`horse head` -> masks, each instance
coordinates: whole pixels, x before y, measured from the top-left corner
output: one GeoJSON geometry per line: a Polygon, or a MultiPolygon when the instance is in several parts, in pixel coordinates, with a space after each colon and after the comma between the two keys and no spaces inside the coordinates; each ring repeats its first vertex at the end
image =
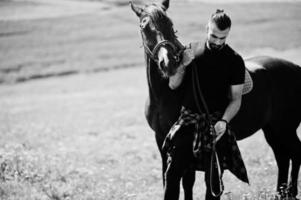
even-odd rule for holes
{"type": "Polygon", "coordinates": [[[132,10],[136,13],[140,20],[140,29],[144,47],[146,55],[156,63],[160,72],[162,76],[166,78],[174,74],[175,74],[176,70],[179,65],[184,48],[177,39],[175,32],[173,28],[173,24],[169,17],[165,14],[169,6],[169,0],[164,0],[159,4],[151,4],[143,6],[143,7],[136,5],[132,2],[130,2],[132,10]]]}

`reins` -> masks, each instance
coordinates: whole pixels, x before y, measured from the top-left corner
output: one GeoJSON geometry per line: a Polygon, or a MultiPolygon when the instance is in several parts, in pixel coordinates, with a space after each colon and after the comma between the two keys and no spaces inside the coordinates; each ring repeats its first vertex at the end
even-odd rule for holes
{"type": "Polygon", "coordinates": [[[219,197],[223,192],[224,188],[223,183],[221,177],[221,169],[218,157],[216,150],[216,142],[215,138],[217,137],[212,120],[210,116],[210,114],[209,109],[202,92],[200,87],[198,74],[197,69],[197,65],[196,67],[195,61],[192,61],[192,81],[193,93],[195,101],[197,108],[200,113],[203,113],[201,107],[199,100],[199,97],[202,103],[205,110],[205,113],[209,122],[210,128],[210,134],[213,134],[212,149],[210,162],[209,181],[211,194],[215,197],[219,197]],[[219,184],[219,190],[218,192],[214,191],[213,186],[213,172],[214,168],[217,168],[218,172],[219,184]]]}

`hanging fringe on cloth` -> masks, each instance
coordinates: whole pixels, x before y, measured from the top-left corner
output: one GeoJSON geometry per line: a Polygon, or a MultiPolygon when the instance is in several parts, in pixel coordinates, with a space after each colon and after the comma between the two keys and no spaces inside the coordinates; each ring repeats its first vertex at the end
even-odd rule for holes
{"type": "MultiPolygon", "coordinates": [[[[211,124],[213,124],[219,120],[222,114],[218,113],[215,113],[209,116],[205,114],[194,113],[186,108],[182,107],[180,116],[176,123],[173,125],[165,139],[162,149],[170,153],[173,147],[173,139],[178,132],[181,128],[185,128],[185,126],[192,125],[196,128],[194,128],[193,152],[195,159],[194,167],[196,170],[205,171],[206,173],[210,173],[210,180],[215,181],[219,181],[219,188],[215,188],[211,187],[211,191],[214,196],[219,196],[223,191],[223,184],[221,178],[222,174],[222,170],[228,169],[239,179],[244,182],[249,183],[246,169],[240,152],[238,147],[234,133],[231,130],[229,126],[226,132],[218,142],[215,142],[215,137],[216,137],[213,133],[214,129],[211,124]],[[207,159],[210,155],[210,163],[206,162],[206,157],[207,159]],[[208,167],[208,163],[210,166],[208,167]]],[[[210,184],[211,186],[214,184],[210,184]]]]}

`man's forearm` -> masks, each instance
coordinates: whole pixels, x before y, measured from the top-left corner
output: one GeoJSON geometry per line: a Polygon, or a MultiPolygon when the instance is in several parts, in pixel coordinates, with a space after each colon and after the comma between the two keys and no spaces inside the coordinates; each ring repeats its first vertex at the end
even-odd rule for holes
{"type": "Polygon", "coordinates": [[[184,68],[179,70],[178,69],[177,73],[169,78],[169,87],[174,90],[175,89],[179,87],[182,82],[185,72],[185,69],[184,68]]]}
{"type": "Polygon", "coordinates": [[[223,115],[222,119],[227,120],[225,121],[230,122],[238,112],[240,108],[241,104],[241,98],[237,98],[237,99],[232,100],[227,107],[223,115]]]}
{"type": "Polygon", "coordinates": [[[183,78],[185,74],[186,66],[187,66],[191,63],[194,58],[194,52],[190,49],[185,49],[183,53],[183,58],[175,74],[169,78],[169,87],[174,90],[175,89],[179,87],[182,82],[183,78]]]}

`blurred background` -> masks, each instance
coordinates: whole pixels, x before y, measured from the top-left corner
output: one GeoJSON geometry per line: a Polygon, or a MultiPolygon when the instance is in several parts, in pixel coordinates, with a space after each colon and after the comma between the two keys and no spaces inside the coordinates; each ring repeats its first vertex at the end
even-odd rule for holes
{"type": "MultiPolygon", "coordinates": [[[[143,50],[139,27],[139,20],[130,8],[127,0],[0,0],[0,199],[104,199],[132,199],[162,199],[161,160],[155,142],[153,133],[148,126],[144,117],[144,102],[147,96],[147,88],[143,50]]],[[[245,58],[258,55],[268,55],[287,59],[301,66],[301,0],[171,0],[168,14],[172,19],[180,41],[185,44],[204,39],[206,23],[209,17],[217,8],[224,9],[232,19],[233,25],[227,42],[245,58]]],[[[242,184],[230,174],[225,174],[226,191],[222,199],[247,199],[273,196],[276,185],[277,168],[272,152],[260,131],[253,136],[239,143],[247,167],[251,182],[250,186],[242,184]]],[[[204,192],[203,174],[199,172],[195,189],[195,199],[204,199],[204,192]]],[[[135,2],[143,4],[157,1],[140,0],[135,2]]],[[[301,191],[301,184],[299,180],[299,191],[301,191]]],[[[300,126],[298,132],[300,138],[300,126]]]]}
{"type": "MultiPolygon", "coordinates": [[[[35,78],[101,71],[111,69],[139,66],[143,65],[143,50],[138,47],[142,46],[138,26],[138,20],[129,8],[127,0],[96,0],[92,1],[78,0],[69,1],[65,0],[1,0],[0,5],[0,82],[7,83],[13,83],[35,78]]],[[[233,28],[228,41],[231,45],[245,56],[257,54],[270,54],[275,55],[292,54],[295,49],[295,57],[300,51],[300,33],[301,25],[299,21],[301,17],[300,10],[300,1],[296,0],[287,1],[273,0],[252,1],[244,0],[219,0],[215,1],[203,0],[176,0],[172,1],[168,13],[174,23],[174,27],[178,32],[179,40],[185,43],[203,39],[205,31],[205,25],[210,15],[218,8],[224,8],[233,19],[233,28]]],[[[136,3],[147,3],[156,1],[140,1],[136,3]]]]}

